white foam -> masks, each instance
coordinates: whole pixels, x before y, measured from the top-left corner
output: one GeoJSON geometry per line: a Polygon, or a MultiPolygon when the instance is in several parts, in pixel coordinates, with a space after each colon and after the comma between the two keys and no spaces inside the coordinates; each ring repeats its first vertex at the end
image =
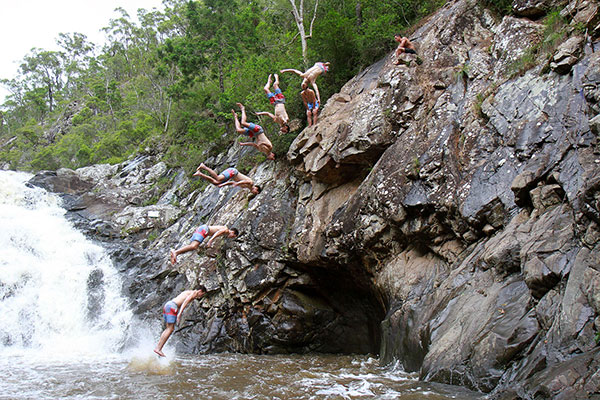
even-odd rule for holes
{"type": "Polygon", "coordinates": [[[121,293],[122,283],[112,262],[103,249],[89,240],[66,220],[58,197],[38,188],[28,188],[24,183],[30,176],[26,174],[1,171],[0,176],[0,274],[0,345],[4,352],[30,353],[38,357],[63,358],[97,357],[117,352],[123,343],[133,315],[121,293]],[[98,307],[88,310],[88,280],[93,271],[100,279],[98,307]]]}

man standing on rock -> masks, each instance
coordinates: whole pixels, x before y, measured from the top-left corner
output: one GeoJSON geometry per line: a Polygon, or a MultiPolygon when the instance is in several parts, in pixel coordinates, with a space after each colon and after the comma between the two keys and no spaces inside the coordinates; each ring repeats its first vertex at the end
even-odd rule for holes
{"type": "Polygon", "coordinates": [[[288,72],[292,72],[300,76],[303,80],[301,86],[311,84],[313,87],[317,97],[318,102],[321,104],[321,100],[318,88],[316,84],[316,80],[321,74],[329,71],[330,62],[317,62],[310,68],[304,72],[294,69],[283,69],[280,71],[281,73],[288,72]]]}
{"type": "Polygon", "coordinates": [[[242,146],[251,146],[255,148],[266,155],[267,159],[272,160],[276,157],[272,150],[272,144],[266,136],[262,127],[253,123],[248,123],[244,105],[238,102],[237,104],[241,110],[241,121],[239,121],[236,113],[232,108],[236,130],[239,133],[247,136],[251,139],[256,140],[256,143],[252,142],[245,142],[239,144],[242,146]]]}
{"type": "Polygon", "coordinates": [[[218,174],[203,163],[201,163],[193,175],[195,176],[199,176],[213,184],[221,187],[229,185],[236,186],[249,189],[254,195],[258,194],[261,190],[260,186],[254,184],[253,180],[247,176],[241,173],[235,167],[229,167],[219,174],[218,174]],[[209,175],[202,173],[201,170],[205,170],[209,175]]]}
{"type": "Polygon", "coordinates": [[[229,238],[235,238],[240,234],[236,228],[230,229],[226,226],[209,226],[205,224],[197,228],[191,238],[191,243],[176,250],[171,249],[170,254],[170,260],[173,265],[177,262],[177,256],[184,253],[197,250],[200,245],[207,237],[212,236],[207,243],[207,247],[211,247],[215,239],[220,236],[225,235],[229,238]]]}
{"type": "Polygon", "coordinates": [[[184,310],[192,300],[200,298],[206,294],[207,290],[204,285],[199,285],[196,290],[186,290],[182,292],[176,297],[165,304],[163,308],[163,317],[166,324],[166,328],[161,335],[158,343],[154,351],[158,355],[162,357],[166,357],[162,350],[163,347],[175,329],[175,325],[179,323],[184,310]]]}
{"type": "Polygon", "coordinates": [[[302,85],[301,97],[303,101],[306,111],[308,125],[309,127],[317,123],[317,118],[320,104],[316,97],[315,93],[312,89],[311,90],[305,82],[302,85]]]}
{"type": "Polygon", "coordinates": [[[267,82],[264,88],[265,93],[266,93],[270,103],[274,105],[274,114],[267,112],[257,112],[256,115],[266,115],[273,119],[273,121],[280,125],[280,131],[283,133],[288,133],[290,129],[288,124],[289,118],[285,106],[285,98],[279,86],[279,78],[277,74],[275,74],[275,80],[273,86],[275,92],[270,92],[270,88],[272,80],[272,75],[270,74],[267,82]]]}

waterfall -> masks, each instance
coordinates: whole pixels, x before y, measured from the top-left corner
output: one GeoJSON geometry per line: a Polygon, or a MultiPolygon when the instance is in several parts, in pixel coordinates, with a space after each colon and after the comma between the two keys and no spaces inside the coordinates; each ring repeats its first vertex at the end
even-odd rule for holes
{"type": "Polygon", "coordinates": [[[75,229],[65,217],[65,210],[60,207],[60,198],[39,188],[28,187],[26,183],[31,175],[0,170],[0,350],[4,354],[15,352],[19,354],[28,351],[46,355],[75,356],[116,353],[124,343],[130,328],[132,313],[125,298],[121,296],[121,282],[112,262],[104,250],[75,229]]]}

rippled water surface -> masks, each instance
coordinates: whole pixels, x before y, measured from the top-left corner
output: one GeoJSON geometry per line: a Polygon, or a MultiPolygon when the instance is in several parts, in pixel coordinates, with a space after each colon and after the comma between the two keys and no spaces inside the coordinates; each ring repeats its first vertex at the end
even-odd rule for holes
{"type": "Polygon", "coordinates": [[[254,399],[469,399],[478,397],[459,388],[418,382],[414,376],[393,368],[380,368],[376,359],[365,356],[267,356],[228,354],[174,357],[177,332],[163,348],[170,358],[159,360],[152,351],[162,330],[159,309],[155,321],[137,321],[121,291],[121,277],[103,248],[87,239],[66,220],[58,198],[26,183],[30,175],[0,171],[0,399],[254,399]]]}
{"type": "Polygon", "coordinates": [[[98,359],[65,359],[53,360],[42,355],[14,356],[0,360],[0,372],[3,376],[0,386],[0,398],[5,399],[190,399],[194,398],[215,399],[365,399],[369,398],[388,399],[477,399],[479,395],[451,386],[418,382],[414,376],[392,368],[380,368],[377,360],[366,356],[313,355],[303,356],[269,356],[226,354],[203,356],[190,356],[159,360],[153,356],[109,356],[98,359]]]}

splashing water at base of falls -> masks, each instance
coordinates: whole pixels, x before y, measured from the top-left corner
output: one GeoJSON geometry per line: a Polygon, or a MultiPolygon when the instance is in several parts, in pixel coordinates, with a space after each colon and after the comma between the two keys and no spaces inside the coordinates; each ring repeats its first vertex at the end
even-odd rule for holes
{"type": "Polygon", "coordinates": [[[2,171],[0,175],[0,286],[0,348],[3,354],[30,352],[40,355],[52,357],[82,357],[116,352],[123,344],[133,314],[121,294],[121,283],[113,264],[102,248],[87,239],[64,218],[65,210],[60,207],[60,199],[42,189],[26,186],[27,174],[2,171]]]}
{"type": "Polygon", "coordinates": [[[0,171],[0,355],[0,400],[83,399],[188,399],[197,397],[215,399],[363,399],[367,398],[413,400],[477,399],[481,396],[460,388],[419,382],[415,374],[408,374],[399,369],[379,366],[377,360],[364,355],[349,356],[333,355],[291,355],[269,356],[231,354],[175,356],[174,348],[166,347],[167,358],[157,358],[152,351],[161,331],[161,310],[157,310],[153,330],[144,321],[135,321],[126,299],[121,296],[121,282],[112,262],[101,247],[88,240],[67,221],[59,199],[41,189],[26,186],[28,174],[0,171]]]}

